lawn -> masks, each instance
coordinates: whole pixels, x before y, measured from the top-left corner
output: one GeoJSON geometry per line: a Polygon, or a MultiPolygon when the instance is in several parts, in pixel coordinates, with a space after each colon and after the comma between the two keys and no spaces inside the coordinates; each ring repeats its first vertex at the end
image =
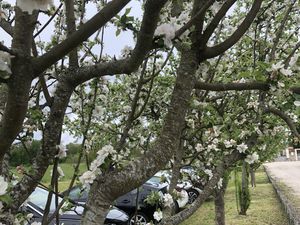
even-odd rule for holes
{"type": "MultiPolygon", "coordinates": [[[[264,171],[260,170],[256,174],[257,185],[255,188],[251,188],[251,204],[246,216],[238,215],[236,207],[235,194],[235,190],[234,185],[232,180],[231,180],[225,196],[226,224],[229,225],[287,225],[289,224],[285,213],[279,202],[271,184],[270,184],[264,171]]],[[[207,202],[187,220],[180,225],[214,225],[214,205],[213,201],[207,202]]]]}
{"type": "MultiPolygon", "coordinates": [[[[73,175],[74,171],[75,164],[67,163],[62,163],[59,165],[63,171],[65,175],[64,177],[60,178],[59,183],[59,191],[63,191],[67,189],[69,185],[71,179],[73,175]]],[[[44,176],[42,180],[42,183],[46,185],[49,185],[51,181],[52,166],[50,166],[44,176]]],[[[79,174],[87,170],[86,164],[85,163],[81,163],[79,169],[80,170],[79,174]]]]}

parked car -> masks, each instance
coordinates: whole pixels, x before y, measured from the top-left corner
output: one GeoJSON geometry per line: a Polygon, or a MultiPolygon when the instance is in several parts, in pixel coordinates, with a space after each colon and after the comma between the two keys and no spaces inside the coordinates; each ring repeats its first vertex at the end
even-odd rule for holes
{"type": "MultiPolygon", "coordinates": [[[[180,192],[181,192],[183,196],[185,194],[185,190],[188,196],[187,202],[185,197],[182,198],[177,200],[179,205],[179,208],[183,208],[186,204],[192,204],[196,199],[202,191],[202,190],[194,186],[193,185],[191,181],[189,180],[191,176],[194,172],[192,168],[188,167],[183,167],[180,171],[182,175],[185,173],[189,175],[189,178],[183,179],[182,179],[178,182],[176,186],[176,190],[180,192]]],[[[169,185],[171,180],[171,171],[166,170],[162,170],[162,171],[157,172],[153,177],[148,180],[148,182],[159,183],[163,183],[169,185]]]]}
{"type": "MultiPolygon", "coordinates": [[[[156,210],[156,206],[148,204],[145,200],[151,192],[158,192],[162,195],[167,192],[167,184],[149,183],[147,182],[137,189],[135,189],[121,196],[115,200],[114,205],[118,208],[126,212],[129,216],[130,225],[145,225],[153,219],[153,215],[156,210]]],[[[88,197],[88,193],[87,189],[83,189],[78,186],[74,186],[71,190],[69,194],[69,198],[74,201],[80,203],[85,203],[88,197]]]]}
{"type": "MultiPolygon", "coordinates": [[[[49,192],[45,188],[37,187],[33,193],[29,197],[27,202],[21,210],[34,214],[30,222],[41,222],[44,214],[44,210],[47,202],[49,192]]],[[[66,211],[62,214],[59,217],[60,224],[69,225],[79,225],[83,211],[84,210],[83,205],[75,204],[70,210],[66,211]]],[[[110,209],[106,217],[104,224],[107,225],[128,225],[129,219],[127,214],[121,210],[114,207],[114,208],[110,209]]],[[[55,205],[55,196],[53,193],[52,200],[50,206],[49,215],[52,215],[55,211],[56,206],[55,205]]],[[[62,197],[58,196],[58,202],[62,202],[62,197]]],[[[49,224],[54,225],[55,223],[55,219],[49,224]]]]}

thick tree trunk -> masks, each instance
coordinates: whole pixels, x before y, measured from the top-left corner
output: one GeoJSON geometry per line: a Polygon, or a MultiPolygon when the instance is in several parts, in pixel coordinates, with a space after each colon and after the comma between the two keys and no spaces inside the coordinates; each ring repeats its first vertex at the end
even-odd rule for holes
{"type": "Polygon", "coordinates": [[[36,20],[37,14],[29,16],[30,15],[22,13],[17,7],[16,11],[14,33],[12,44],[12,49],[18,54],[12,61],[12,74],[8,80],[8,92],[5,110],[0,125],[0,162],[20,131],[27,111],[29,92],[33,75],[33,71],[31,67],[31,61],[30,57],[31,51],[32,35],[36,20]]]}

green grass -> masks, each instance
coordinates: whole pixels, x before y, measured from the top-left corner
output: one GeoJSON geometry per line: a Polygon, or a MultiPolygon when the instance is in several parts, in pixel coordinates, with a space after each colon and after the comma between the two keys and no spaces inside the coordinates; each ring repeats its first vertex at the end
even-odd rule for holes
{"type": "MultiPolygon", "coordinates": [[[[73,176],[75,164],[67,163],[63,163],[59,165],[62,169],[65,175],[65,176],[60,179],[59,182],[59,191],[63,191],[67,189],[71,180],[73,176]]],[[[49,185],[51,181],[51,175],[52,167],[54,166],[50,166],[44,176],[42,180],[42,183],[46,185],[49,185]]],[[[80,170],[79,174],[87,170],[86,164],[85,163],[81,163],[79,169],[80,170]]]]}
{"type": "MultiPolygon", "coordinates": [[[[226,224],[229,225],[288,225],[288,221],[285,214],[275,193],[272,186],[269,182],[265,173],[260,170],[256,175],[257,186],[255,188],[251,188],[251,204],[247,212],[247,216],[238,215],[236,207],[235,192],[233,181],[231,180],[227,189],[225,197],[225,202],[226,224]]],[[[214,216],[214,204],[213,200],[208,202],[205,202],[203,206],[196,211],[190,218],[180,225],[215,225],[214,216]]]]}
{"type": "MultiPolygon", "coordinates": [[[[75,164],[69,163],[62,163],[58,165],[62,168],[62,169],[65,175],[65,176],[60,179],[59,182],[59,191],[63,191],[67,189],[71,180],[73,176],[75,164]]],[[[51,181],[52,170],[53,166],[51,164],[47,170],[41,182],[44,185],[49,186],[51,181]]],[[[80,170],[79,174],[87,170],[86,164],[85,163],[81,163],[79,169],[80,170]]],[[[12,168],[13,173],[19,176],[17,173],[15,168],[12,168]]],[[[25,165],[25,169],[27,170],[30,168],[26,166],[25,165]]]]}

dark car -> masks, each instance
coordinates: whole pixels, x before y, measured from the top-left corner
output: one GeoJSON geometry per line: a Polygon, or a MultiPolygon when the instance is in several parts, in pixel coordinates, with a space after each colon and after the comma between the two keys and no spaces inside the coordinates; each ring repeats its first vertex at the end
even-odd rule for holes
{"type": "MultiPolygon", "coordinates": [[[[114,205],[124,211],[129,214],[130,220],[130,225],[136,224],[140,225],[144,225],[153,220],[153,215],[156,210],[156,206],[151,205],[146,203],[145,200],[151,192],[158,192],[162,195],[167,192],[167,185],[165,184],[149,183],[147,182],[139,188],[131,191],[121,196],[115,200],[114,205]]],[[[87,201],[88,193],[86,189],[83,190],[78,186],[72,188],[69,194],[69,198],[75,202],[84,203],[87,201]]]]}
{"type": "MultiPolygon", "coordinates": [[[[48,197],[49,192],[41,187],[37,187],[33,193],[29,196],[28,201],[26,205],[23,209],[27,212],[33,214],[32,221],[41,222],[44,214],[44,211],[48,197]]],[[[59,216],[59,220],[60,224],[69,225],[80,225],[81,216],[83,212],[83,206],[79,204],[75,204],[71,209],[65,212],[59,216]]],[[[124,212],[116,208],[112,208],[107,215],[104,224],[107,225],[128,225],[129,219],[128,215],[124,212]]],[[[51,204],[50,207],[50,211],[49,215],[53,214],[55,210],[55,197],[53,193],[51,204]]],[[[62,197],[58,196],[58,202],[62,202],[62,197]]],[[[55,219],[49,223],[55,225],[55,219]]]]}

